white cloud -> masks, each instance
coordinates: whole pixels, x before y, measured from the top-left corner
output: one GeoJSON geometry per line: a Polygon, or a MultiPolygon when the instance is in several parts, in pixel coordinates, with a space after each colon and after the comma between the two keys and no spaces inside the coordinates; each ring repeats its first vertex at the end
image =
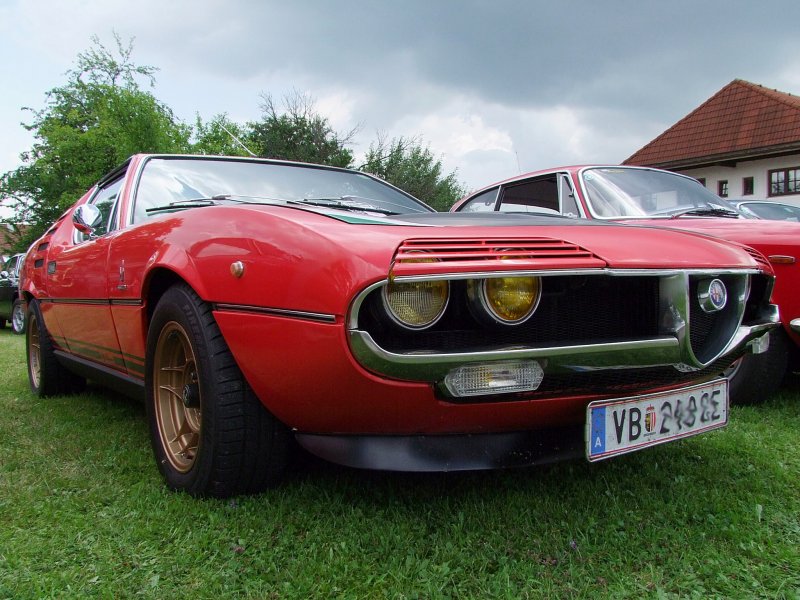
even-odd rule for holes
{"type": "Polygon", "coordinates": [[[358,120],[355,112],[358,101],[353,94],[343,90],[332,90],[319,96],[315,96],[312,92],[305,92],[309,97],[314,100],[315,107],[318,112],[326,117],[334,130],[345,133],[358,126],[358,120]]]}

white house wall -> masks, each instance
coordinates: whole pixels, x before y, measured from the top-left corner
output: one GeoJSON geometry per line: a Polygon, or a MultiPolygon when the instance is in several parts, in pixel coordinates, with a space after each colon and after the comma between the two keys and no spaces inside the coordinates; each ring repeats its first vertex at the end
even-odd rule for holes
{"type": "Polygon", "coordinates": [[[700,179],[705,179],[706,187],[714,193],[718,192],[718,182],[722,180],[728,180],[728,198],[767,199],[783,202],[800,206],[800,194],[793,194],[769,198],[768,193],[769,180],[767,171],[783,168],[800,167],[800,153],[784,157],[740,162],[735,167],[716,166],[676,171],[700,179]],[[743,196],[743,180],[747,177],[754,177],[754,193],[749,196],[743,196]]]}

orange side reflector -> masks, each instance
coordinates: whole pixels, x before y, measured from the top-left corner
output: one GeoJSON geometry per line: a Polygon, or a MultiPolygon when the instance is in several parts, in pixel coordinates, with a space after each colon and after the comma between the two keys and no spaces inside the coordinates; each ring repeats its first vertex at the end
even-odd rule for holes
{"type": "Polygon", "coordinates": [[[794,264],[796,261],[795,257],[791,256],[783,255],[769,255],[768,258],[769,262],[773,264],[794,264]]]}

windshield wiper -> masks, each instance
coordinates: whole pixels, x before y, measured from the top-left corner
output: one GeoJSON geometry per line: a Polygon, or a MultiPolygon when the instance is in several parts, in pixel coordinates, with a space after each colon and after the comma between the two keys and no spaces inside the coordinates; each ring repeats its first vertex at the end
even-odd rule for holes
{"type": "Polygon", "coordinates": [[[179,210],[198,207],[213,206],[221,204],[220,201],[243,202],[234,198],[229,194],[220,194],[209,197],[201,197],[174,201],[166,205],[158,206],[145,209],[145,212],[149,214],[159,212],[179,210]]]}
{"type": "Polygon", "coordinates": [[[669,218],[674,219],[684,215],[705,216],[709,216],[733,218],[740,218],[740,213],[732,209],[721,207],[707,206],[709,207],[694,207],[683,209],[671,214],[669,218]]]}
{"type": "Polygon", "coordinates": [[[250,196],[242,196],[234,194],[220,194],[209,197],[201,197],[175,201],[168,204],[145,209],[148,214],[181,210],[191,208],[217,205],[227,202],[247,204],[258,203],[265,200],[271,203],[282,203],[299,205],[316,206],[342,210],[371,212],[386,215],[396,215],[403,214],[403,212],[390,210],[376,206],[367,199],[362,199],[355,196],[326,197],[289,200],[278,198],[250,196]]]}
{"type": "Polygon", "coordinates": [[[366,202],[359,201],[353,196],[342,196],[337,198],[309,198],[294,200],[288,200],[287,204],[306,205],[315,206],[352,211],[361,211],[372,212],[387,215],[397,215],[402,213],[378,207],[366,202]]]}

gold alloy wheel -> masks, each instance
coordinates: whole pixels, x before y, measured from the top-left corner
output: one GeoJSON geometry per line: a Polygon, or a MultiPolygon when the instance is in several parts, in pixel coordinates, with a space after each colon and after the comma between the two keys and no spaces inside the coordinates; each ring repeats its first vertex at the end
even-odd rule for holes
{"type": "Polygon", "coordinates": [[[41,351],[40,332],[38,320],[34,315],[31,315],[28,334],[28,353],[29,371],[32,387],[38,390],[41,386],[41,351]]]}
{"type": "Polygon", "coordinates": [[[176,322],[170,321],[163,327],[156,344],[153,368],[153,378],[154,408],[160,440],[169,461],[173,468],[182,473],[188,472],[194,464],[200,442],[201,420],[201,408],[199,386],[195,355],[187,334],[183,327],[176,322]]]}

